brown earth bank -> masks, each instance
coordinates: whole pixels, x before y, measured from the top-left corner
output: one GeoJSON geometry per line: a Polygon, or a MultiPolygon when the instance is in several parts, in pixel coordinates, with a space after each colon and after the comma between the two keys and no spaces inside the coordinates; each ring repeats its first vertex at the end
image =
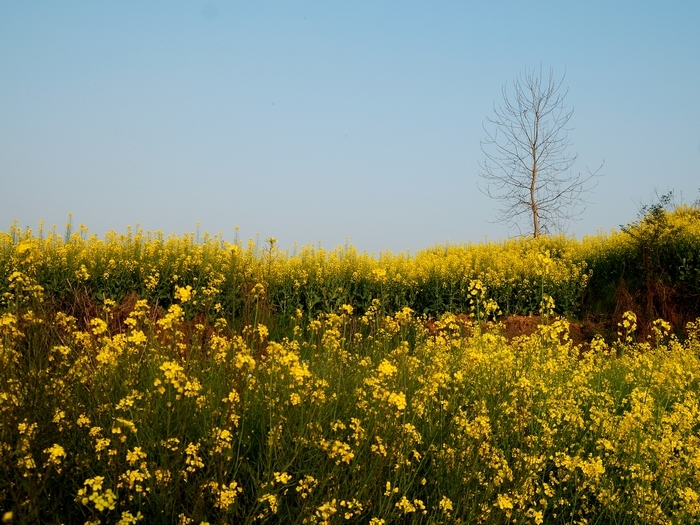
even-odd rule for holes
{"type": "MultiPolygon", "coordinates": [[[[509,342],[516,337],[533,335],[537,330],[539,325],[549,322],[540,315],[511,315],[499,320],[497,324],[501,333],[509,342]]],[[[597,335],[604,335],[608,330],[604,323],[595,323],[591,321],[581,322],[569,321],[570,327],[570,337],[575,345],[588,343],[597,335]]],[[[425,322],[425,326],[432,335],[437,335],[441,329],[438,322],[432,318],[425,322]]],[[[471,324],[471,319],[465,314],[457,314],[454,319],[468,331],[471,324]]],[[[484,329],[487,329],[494,324],[489,323],[484,325],[484,329]]]]}
{"type": "MultiPolygon", "coordinates": [[[[600,316],[580,320],[566,319],[569,323],[569,337],[575,347],[580,345],[585,351],[593,339],[601,336],[606,342],[611,343],[618,338],[618,324],[622,319],[622,314],[615,316],[600,316]]],[[[537,332],[539,326],[553,322],[557,317],[547,319],[540,315],[519,315],[515,314],[499,319],[497,323],[484,323],[484,330],[495,327],[509,342],[518,337],[531,335],[537,332]]],[[[651,322],[638,321],[636,336],[637,341],[645,341],[652,335],[651,322]]],[[[454,319],[464,328],[465,336],[470,332],[471,320],[466,314],[457,314],[454,319]]],[[[438,321],[431,319],[425,322],[425,326],[432,335],[437,335],[441,330],[438,321]]],[[[682,338],[686,338],[685,326],[675,326],[671,324],[671,332],[682,338]]]]}
{"type": "MultiPolygon", "coordinates": [[[[575,345],[591,343],[590,342],[595,336],[610,336],[611,328],[610,323],[598,321],[588,320],[582,322],[569,320],[569,337],[575,345]]],[[[536,332],[538,326],[543,323],[542,316],[538,315],[529,316],[517,315],[511,315],[501,321],[504,327],[503,334],[509,341],[518,336],[527,336],[536,332]]]]}

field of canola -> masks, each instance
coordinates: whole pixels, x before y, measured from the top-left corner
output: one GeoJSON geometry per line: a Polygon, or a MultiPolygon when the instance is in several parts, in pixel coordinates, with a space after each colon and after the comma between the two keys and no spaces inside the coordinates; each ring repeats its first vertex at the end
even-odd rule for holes
{"type": "Polygon", "coordinates": [[[309,246],[294,254],[279,252],[272,238],[262,246],[227,243],[218,237],[170,237],[138,231],[99,239],[80,232],[33,232],[14,228],[0,235],[0,515],[5,523],[212,523],[534,523],[696,523],[700,518],[700,320],[688,322],[700,287],[700,211],[687,207],[642,218],[625,230],[578,241],[562,237],[473,245],[439,246],[419,253],[371,257],[348,246],[331,251],[309,246]],[[569,318],[607,310],[614,320],[614,332],[576,346],[569,337],[569,318]],[[537,332],[508,340],[499,322],[506,314],[541,314],[537,332]],[[673,323],[652,315],[667,312],[673,323]],[[625,303],[630,311],[613,312],[625,303]]]}

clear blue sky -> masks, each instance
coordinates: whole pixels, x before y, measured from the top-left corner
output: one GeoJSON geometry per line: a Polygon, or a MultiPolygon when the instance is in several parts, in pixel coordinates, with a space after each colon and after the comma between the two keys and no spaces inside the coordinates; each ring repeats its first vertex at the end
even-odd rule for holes
{"type": "Polygon", "coordinates": [[[144,229],[183,233],[197,228],[232,238],[237,224],[242,238],[276,236],[283,247],[320,241],[329,249],[348,240],[364,252],[418,250],[440,242],[495,240],[517,233],[491,221],[497,205],[477,191],[482,125],[500,98],[502,86],[526,67],[542,65],[560,75],[566,71],[567,105],[575,110],[570,134],[579,172],[605,161],[602,177],[581,220],[568,231],[578,236],[612,228],[635,219],[639,204],[650,202],[655,191],[676,190],[688,202],[698,198],[700,174],[700,1],[435,1],[269,2],[139,1],[63,2],[2,0],[0,10],[0,230],[7,230],[13,220],[36,229],[40,219],[62,231],[69,212],[99,235],[140,222],[144,229]]]}

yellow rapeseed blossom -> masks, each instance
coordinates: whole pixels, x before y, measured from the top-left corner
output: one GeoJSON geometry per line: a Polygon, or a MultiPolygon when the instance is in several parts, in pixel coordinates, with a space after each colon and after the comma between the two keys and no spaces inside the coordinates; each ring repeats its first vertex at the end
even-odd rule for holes
{"type": "Polygon", "coordinates": [[[139,461],[146,458],[147,454],[142,451],[141,447],[134,447],[134,450],[128,450],[126,456],[127,462],[131,465],[135,465],[139,461]]]}
{"type": "Polygon", "coordinates": [[[86,281],[90,278],[90,274],[89,274],[85,265],[81,265],[79,269],[75,272],[75,276],[78,281],[86,281]]]}
{"type": "MultiPolygon", "coordinates": [[[[198,443],[189,443],[185,449],[186,459],[185,461],[187,466],[185,470],[190,473],[194,472],[198,469],[204,467],[204,463],[202,459],[199,455],[199,450],[201,445],[198,443]]],[[[186,478],[187,474],[182,473],[186,478]]]]}
{"type": "Polygon", "coordinates": [[[496,504],[501,510],[507,511],[511,511],[513,508],[513,503],[511,499],[508,495],[504,494],[498,494],[496,504]]]}
{"type": "Polygon", "coordinates": [[[274,478],[275,482],[283,484],[287,484],[292,478],[292,476],[285,472],[274,472],[274,478]]]}
{"type": "Polygon", "coordinates": [[[320,506],[318,508],[315,513],[317,517],[321,519],[321,523],[329,523],[330,518],[337,513],[337,502],[335,498],[330,501],[325,502],[320,506]]]}
{"type": "Polygon", "coordinates": [[[66,453],[64,448],[57,444],[55,444],[50,447],[44,450],[44,453],[48,455],[48,456],[44,465],[45,467],[50,465],[56,468],[60,473],[60,467],[62,459],[66,457],[66,453]]]}
{"type": "Polygon", "coordinates": [[[139,512],[135,515],[134,515],[128,511],[122,511],[120,520],[117,523],[117,525],[130,525],[134,524],[143,519],[143,515],[139,512]]]}
{"type": "Polygon", "coordinates": [[[354,310],[353,309],[352,305],[347,304],[343,304],[340,308],[341,313],[348,316],[352,315],[354,310]]]}
{"type": "Polygon", "coordinates": [[[180,301],[181,303],[185,303],[189,301],[193,296],[195,292],[190,285],[183,286],[185,287],[176,286],[174,295],[176,299],[180,301]]]}
{"type": "Polygon", "coordinates": [[[635,313],[631,311],[626,311],[622,317],[622,321],[618,325],[619,329],[618,332],[618,336],[623,339],[624,343],[630,343],[633,339],[633,335],[636,331],[637,327],[637,318],[635,313]]]}
{"type": "Polygon", "coordinates": [[[309,495],[313,493],[315,487],[317,486],[318,482],[316,479],[309,475],[305,475],[298,483],[297,487],[295,489],[300,495],[305,500],[309,495]]]}
{"type": "Polygon", "coordinates": [[[451,500],[447,496],[443,496],[439,503],[439,509],[443,512],[448,516],[449,516],[452,510],[454,510],[453,504],[451,500]]]}
{"type": "Polygon", "coordinates": [[[113,510],[116,505],[116,496],[111,489],[102,490],[105,477],[98,476],[85,480],[84,487],[78,490],[78,500],[84,505],[93,504],[96,510],[101,512],[105,510],[113,510]]]}
{"type": "Polygon", "coordinates": [[[355,456],[350,445],[340,440],[329,441],[322,439],[319,444],[320,448],[326,451],[330,459],[335,460],[336,466],[342,462],[349,464],[355,456]]]}
{"type": "Polygon", "coordinates": [[[398,411],[402,411],[407,407],[406,397],[404,393],[400,392],[391,392],[388,397],[389,404],[395,406],[398,411]]]}
{"type": "MultiPolygon", "coordinates": [[[[262,503],[266,503],[270,512],[276,514],[278,510],[279,503],[276,495],[268,493],[258,498],[258,501],[262,503]]],[[[260,515],[261,518],[265,516],[265,514],[260,515]]]]}
{"type": "Polygon", "coordinates": [[[397,367],[389,362],[389,361],[384,358],[377,368],[380,378],[389,378],[394,376],[397,372],[397,367]]]}
{"type": "Polygon", "coordinates": [[[220,484],[217,482],[211,482],[207,485],[215,496],[214,505],[216,507],[227,511],[235,502],[238,495],[242,493],[242,489],[237,482],[233,481],[227,485],[228,484],[220,484]]]}

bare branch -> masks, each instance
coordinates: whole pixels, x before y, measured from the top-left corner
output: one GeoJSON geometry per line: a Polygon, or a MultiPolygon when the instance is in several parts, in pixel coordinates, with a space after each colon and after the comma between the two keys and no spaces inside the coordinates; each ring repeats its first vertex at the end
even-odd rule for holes
{"type": "Polygon", "coordinates": [[[503,103],[493,106],[493,116],[487,118],[483,126],[486,138],[480,144],[486,159],[479,164],[479,174],[486,184],[478,189],[486,195],[503,203],[498,211],[497,220],[515,228],[523,216],[528,217],[534,238],[543,232],[564,231],[570,221],[577,219],[585,209],[588,195],[596,185],[591,183],[602,167],[585,175],[570,172],[579,155],[569,152],[572,143],[568,136],[568,124],[573,115],[573,110],[567,110],[563,102],[569,90],[561,90],[564,78],[556,82],[551,68],[547,79],[543,78],[541,65],[539,70],[527,69],[516,77],[510,95],[507,83],[502,89],[503,103]]]}

